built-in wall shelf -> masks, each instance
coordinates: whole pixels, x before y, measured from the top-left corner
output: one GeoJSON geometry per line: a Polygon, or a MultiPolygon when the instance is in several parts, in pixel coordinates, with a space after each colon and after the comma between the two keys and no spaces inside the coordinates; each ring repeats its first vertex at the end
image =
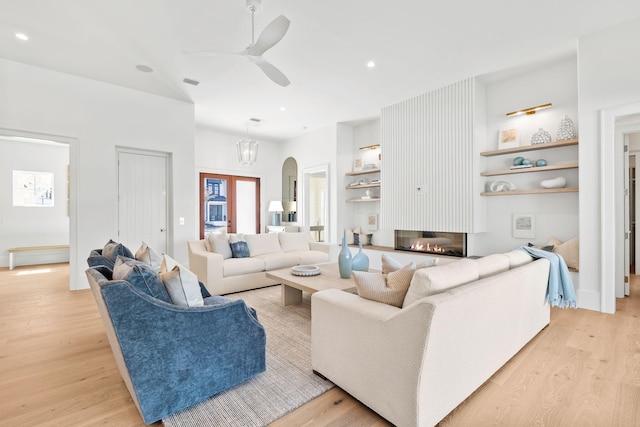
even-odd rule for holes
{"type": "Polygon", "coordinates": [[[481,176],[492,176],[501,175],[516,174],[525,173],[540,172],[557,170],[568,169],[574,169],[579,167],[578,162],[573,162],[569,163],[565,163],[561,164],[544,166],[527,168],[514,169],[510,169],[491,171],[481,173],[481,176]]]}
{"type": "Polygon", "coordinates": [[[381,186],[380,183],[368,183],[370,184],[351,185],[346,186],[345,188],[348,189],[352,189],[371,188],[377,188],[381,186]]]}
{"type": "Polygon", "coordinates": [[[372,197],[368,199],[359,198],[355,199],[347,199],[346,202],[373,202],[380,201],[380,198],[378,197],[372,197]]]}
{"type": "Polygon", "coordinates": [[[529,151],[533,151],[545,149],[557,148],[578,145],[578,139],[573,139],[571,140],[560,141],[541,144],[530,145],[511,148],[496,150],[481,152],[480,155],[486,157],[502,155],[518,153],[529,151]]]}
{"type": "Polygon", "coordinates": [[[561,193],[578,192],[578,187],[569,187],[567,188],[539,189],[529,190],[516,190],[510,191],[488,192],[482,192],[480,196],[507,196],[516,195],[539,194],[561,193]]]}
{"type": "Polygon", "coordinates": [[[346,172],[345,175],[348,176],[354,176],[368,174],[376,173],[380,172],[380,169],[378,168],[374,169],[369,169],[360,171],[346,172]]]}

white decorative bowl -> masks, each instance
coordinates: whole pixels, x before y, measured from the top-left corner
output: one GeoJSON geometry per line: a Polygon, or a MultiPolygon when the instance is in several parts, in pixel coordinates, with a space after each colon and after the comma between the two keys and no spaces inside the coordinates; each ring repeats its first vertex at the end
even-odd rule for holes
{"type": "Polygon", "coordinates": [[[308,265],[298,265],[300,266],[295,266],[291,268],[291,274],[297,276],[313,276],[318,275],[322,272],[318,266],[308,265]]]}

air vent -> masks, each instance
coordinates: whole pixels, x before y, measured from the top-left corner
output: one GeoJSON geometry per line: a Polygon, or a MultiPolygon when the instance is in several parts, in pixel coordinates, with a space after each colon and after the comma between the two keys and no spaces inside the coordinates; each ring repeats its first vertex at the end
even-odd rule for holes
{"type": "Polygon", "coordinates": [[[182,80],[185,84],[189,84],[195,86],[199,85],[201,83],[198,81],[193,79],[187,78],[183,78],[183,80],[182,80]]]}
{"type": "Polygon", "coordinates": [[[262,120],[263,119],[253,118],[248,119],[252,122],[256,123],[260,123],[262,120]]]}

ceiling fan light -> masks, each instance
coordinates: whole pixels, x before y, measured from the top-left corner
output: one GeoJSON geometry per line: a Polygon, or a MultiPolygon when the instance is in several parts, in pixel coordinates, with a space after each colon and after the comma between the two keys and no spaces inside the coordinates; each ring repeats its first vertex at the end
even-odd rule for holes
{"type": "Polygon", "coordinates": [[[241,139],[237,142],[238,160],[242,165],[251,165],[255,163],[257,158],[258,145],[258,141],[247,139],[241,139]]]}

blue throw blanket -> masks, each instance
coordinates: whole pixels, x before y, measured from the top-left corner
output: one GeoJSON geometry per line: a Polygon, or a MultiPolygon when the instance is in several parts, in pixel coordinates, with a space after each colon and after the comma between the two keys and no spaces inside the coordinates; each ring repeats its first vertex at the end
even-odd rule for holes
{"type": "Polygon", "coordinates": [[[562,256],[555,253],[530,247],[521,246],[518,249],[526,252],[536,259],[543,258],[548,259],[550,263],[550,267],[546,300],[552,306],[556,306],[562,308],[577,308],[577,301],[573,284],[568,268],[562,256]]]}

